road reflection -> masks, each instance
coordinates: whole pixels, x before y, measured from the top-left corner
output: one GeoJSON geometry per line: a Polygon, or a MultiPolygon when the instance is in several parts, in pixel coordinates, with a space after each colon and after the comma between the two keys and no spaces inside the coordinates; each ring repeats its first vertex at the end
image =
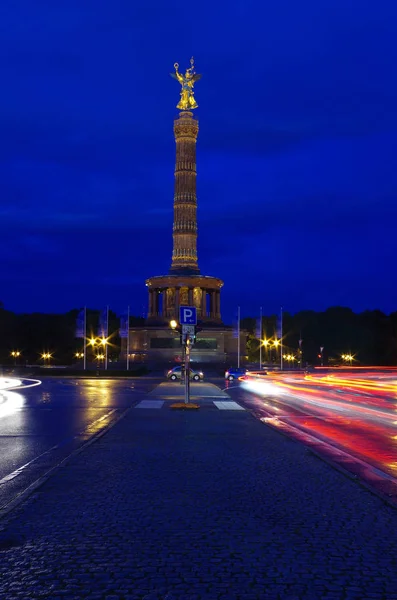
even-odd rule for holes
{"type": "Polygon", "coordinates": [[[0,394],[0,418],[7,416],[12,415],[20,411],[23,407],[25,403],[25,399],[22,395],[15,392],[7,391],[3,390],[0,394]]]}
{"type": "MultiPolygon", "coordinates": [[[[250,406],[258,416],[270,424],[306,441],[313,437],[382,472],[390,478],[397,478],[397,371],[377,372],[364,373],[360,371],[340,374],[335,373],[303,374],[274,374],[266,375],[252,372],[241,384],[243,389],[248,393],[244,394],[244,402],[250,406]]],[[[397,480],[393,494],[397,492],[397,480]]]]}

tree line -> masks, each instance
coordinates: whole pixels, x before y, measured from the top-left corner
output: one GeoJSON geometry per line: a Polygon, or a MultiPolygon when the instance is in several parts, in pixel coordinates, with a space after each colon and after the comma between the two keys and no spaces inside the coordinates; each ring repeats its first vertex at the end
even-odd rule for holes
{"type": "MultiPolygon", "coordinates": [[[[397,365],[397,312],[393,312],[388,315],[379,310],[365,311],[357,314],[347,307],[332,307],[322,312],[304,311],[293,314],[283,312],[283,346],[284,352],[298,355],[300,339],[304,362],[311,364],[319,364],[320,348],[323,348],[323,359],[325,364],[341,363],[341,354],[350,354],[354,356],[354,363],[364,365],[397,365]]],[[[76,320],[80,309],[74,309],[62,314],[25,313],[18,314],[5,309],[0,303],[0,363],[11,364],[16,359],[11,356],[11,352],[19,351],[18,363],[23,364],[39,364],[43,352],[51,352],[53,364],[71,364],[76,362],[75,354],[82,350],[83,339],[76,339],[76,320]]],[[[247,331],[247,351],[250,360],[259,361],[258,320],[253,317],[246,317],[241,320],[241,329],[247,331]]],[[[120,322],[116,313],[109,311],[109,359],[117,360],[120,350],[120,340],[118,333],[120,322]]],[[[273,339],[277,331],[277,315],[273,314],[262,318],[262,339],[273,339]]],[[[98,332],[100,310],[87,309],[87,334],[95,337],[98,332]]],[[[135,316],[130,316],[130,326],[144,325],[144,318],[135,316]]],[[[263,359],[265,355],[263,347],[263,359]]]]}
{"type": "MultiPolygon", "coordinates": [[[[379,365],[390,366],[397,365],[397,312],[393,312],[388,315],[379,310],[368,310],[357,314],[347,307],[334,306],[322,312],[310,311],[302,311],[295,314],[283,312],[283,347],[285,352],[299,356],[299,340],[302,340],[301,345],[304,361],[310,364],[319,365],[323,359],[325,365],[343,364],[342,355],[350,354],[354,357],[353,364],[360,365],[379,365]]],[[[247,346],[250,360],[259,360],[258,321],[253,318],[244,318],[240,325],[249,332],[247,346]]],[[[278,315],[263,316],[262,325],[262,339],[274,338],[277,327],[278,315]]]]}
{"type": "MultiPolygon", "coordinates": [[[[19,365],[29,364],[39,364],[43,362],[41,355],[48,352],[52,355],[51,362],[55,365],[69,365],[77,362],[75,354],[83,351],[83,339],[76,338],[76,323],[80,309],[74,309],[62,314],[27,313],[23,314],[17,314],[0,306],[0,364],[11,364],[16,361],[19,365]],[[17,357],[13,357],[11,353],[17,351],[21,354],[17,357]]],[[[118,335],[120,320],[116,313],[109,309],[109,338],[108,355],[110,360],[117,360],[120,352],[120,339],[118,335]]],[[[99,310],[87,308],[87,337],[97,337],[98,331],[100,312],[99,310]]],[[[144,324],[144,318],[130,316],[130,326],[144,324]]]]}

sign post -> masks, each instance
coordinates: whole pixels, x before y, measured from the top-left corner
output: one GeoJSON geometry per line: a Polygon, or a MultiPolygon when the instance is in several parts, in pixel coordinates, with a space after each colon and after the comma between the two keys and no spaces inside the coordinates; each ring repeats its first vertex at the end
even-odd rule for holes
{"type": "Polygon", "coordinates": [[[185,405],[189,404],[190,398],[190,349],[189,338],[187,338],[185,345],[185,405]]]}
{"type": "Polygon", "coordinates": [[[180,306],[180,323],[182,327],[182,341],[185,351],[185,405],[189,404],[190,396],[190,350],[191,346],[194,341],[195,331],[195,327],[197,324],[197,311],[196,307],[186,306],[180,306]]]}

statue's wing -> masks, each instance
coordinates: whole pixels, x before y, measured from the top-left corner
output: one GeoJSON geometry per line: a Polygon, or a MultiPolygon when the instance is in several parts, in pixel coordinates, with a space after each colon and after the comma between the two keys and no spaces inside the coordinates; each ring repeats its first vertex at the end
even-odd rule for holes
{"type": "Polygon", "coordinates": [[[176,80],[178,81],[178,78],[175,72],[171,73],[170,72],[170,76],[176,80]]]}
{"type": "Polygon", "coordinates": [[[201,80],[202,74],[195,74],[193,77],[193,81],[195,82],[199,80],[200,78],[201,80]]]}

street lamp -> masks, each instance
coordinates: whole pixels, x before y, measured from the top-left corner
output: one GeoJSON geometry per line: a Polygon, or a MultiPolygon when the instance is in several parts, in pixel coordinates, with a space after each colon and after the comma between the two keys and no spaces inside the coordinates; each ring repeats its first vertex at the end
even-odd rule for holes
{"type": "Polygon", "coordinates": [[[41,354],[41,358],[43,359],[45,366],[47,359],[48,361],[52,358],[52,354],[48,352],[44,352],[41,354]]]}
{"type": "Polygon", "coordinates": [[[352,366],[352,362],[354,358],[354,356],[350,354],[342,354],[341,356],[342,360],[347,361],[345,362],[350,362],[350,366],[352,366]]]}
{"type": "Polygon", "coordinates": [[[16,366],[17,359],[21,354],[21,352],[19,351],[13,351],[12,350],[11,355],[14,359],[14,366],[16,366]]]}
{"type": "Polygon", "coordinates": [[[103,338],[90,338],[88,343],[92,348],[94,352],[94,349],[97,353],[95,357],[98,361],[99,366],[99,359],[105,359],[105,371],[107,368],[107,360],[108,346],[109,342],[107,338],[101,337],[103,338]]]}
{"type": "Polygon", "coordinates": [[[185,362],[186,355],[185,351],[186,347],[185,344],[182,344],[182,338],[181,331],[180,327],[178,330],[178,322],[174,319],[172,319],[169,323],[171,329],[175,332],[175,331],[179,331],[180,335],[180,342],[182,346],[182,350],[181,365],[182,369],[181,378],[181,384],[185,383],[184,382],[185,362]]]}
{"type": "Polygon", "coordinates": [[[81,359],[79,358],[84,358],[84,353],[82,352],[76,352],[75,355],[76,358],[81,359]]]}
{"type": "Polygon", "coordinates": [[[293,366],[290,364],[295,360],[295,356],[294,356],[290,354],[286,355],[283,355],[283,358],[291,365],[289,366],[293,366]]]}
{"type": "Polygon", "coordinates": [[[276,351],[275,358],[275,362],[279,361],[278,360],[278,349],[280,346],[280,339],[279,341],[276,337],[273,341],[273,347],[274,347],[276,351]]]}
{"type": "Polygon", "coordinates": [[[265,357],[267,363],[269,359],[268,355],[268,352],[269,340],[267,340],[266,338],[262,340],[262,344],[265,348],[265,357]]]}

